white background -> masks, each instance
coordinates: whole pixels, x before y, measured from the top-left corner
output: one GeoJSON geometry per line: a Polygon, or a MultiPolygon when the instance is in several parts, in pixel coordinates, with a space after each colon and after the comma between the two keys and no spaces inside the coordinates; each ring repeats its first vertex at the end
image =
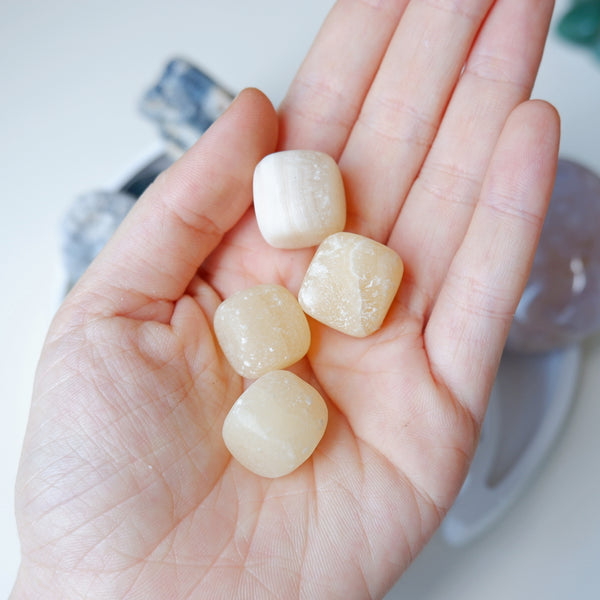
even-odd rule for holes
{"type": "MultiPolygon", "coordinates": [[[[333,0],[221,0],[217,2],[182,0],[122,0],[84,1],[1,0],[0,11],[0,167],[1,203],[0,384],[2,408],[0,427],[0,597],[8,596],[18,564],[19,549],[13,514],[13,485],[26,421],[34,369],[47,326],[62,296],[64,280],[59,251],[59,221],[78,193],[104,187],[117,178],[158,140],[154,127],[136,111],[140,96],[156,79],[167,60],[177,55],[189,58],[234,91],[250,85],[262,88],[277,105],[333,0]]],[[[591,599],[600,597],[600,435],[600,339],[587,342],[577,401],[562,436],[541,472],[509,514],[490,532],[463,550],[449,549],[435,537],[388,597],[430,600],[479,599],[591,599]]],[[[600,172],[600,153],[597,142],[600,131],[600,64],[583,52],[564,43],[552,33],[534,94],[555,103],[563,118],[562,156],[577,159],[600,172]]],[[[555,16],[563,13],[569,2],[558,0],[555,16]]]]}

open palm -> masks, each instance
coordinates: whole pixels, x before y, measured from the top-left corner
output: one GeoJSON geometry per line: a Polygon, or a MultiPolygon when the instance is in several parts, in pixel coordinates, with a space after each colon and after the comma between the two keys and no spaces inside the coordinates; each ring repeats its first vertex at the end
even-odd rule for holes
{"type": "Polygon", "coordinates": [[[67,298],[53,324],[40,362],[17,488],[17,512],[24,555],[14,598],[381,598],[436,529],[457,494],[472,456],[507,331],[530,265],[552,187],[558,141],[558,118],[548,104],[527,101],[541,54],[553,2],[541,0],[428,0],[373,2],[340,0],[329,16],[277,115],[262,93],[247,89],[191,150],[149,188],[105,250],[67,298]],[[230,457],[221,439],[222,420],[245,385],[224,360],[212,333],[212,316],[221,298],[260,282],[280,283],[297,292],[313,250],[275,251],[260,238],[251,206],[251,180],[254,167],[265,154],[283,148],[310,148],[327,152],[339,161],[346,185],[349,231],[365,234],[394,248],[405,260],[405,279],[382,329],[371,337],[355,340],[311,321],[312,342],[308,357],[293,368],[322,391],[329,408],[329,428],[312,458],[290,475],[273,481],[255,476],[230,457]]]}

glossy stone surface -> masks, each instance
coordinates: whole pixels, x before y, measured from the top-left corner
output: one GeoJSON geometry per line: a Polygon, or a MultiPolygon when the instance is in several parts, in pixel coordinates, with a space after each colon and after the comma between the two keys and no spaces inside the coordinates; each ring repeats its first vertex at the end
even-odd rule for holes
{"type": "Polygon", "coordinates": [[[292,150],[275,153],[267,156],[256,166],[253,181],[254,207],[259,228],[265,240],[272,246],[289,249],[316,246],[329,235],[344,230],[346,215],[345,195],[342,177],[336,162],[329,155],[319,152],[304,150],[292,150]]]}
{"type": "Polygon", "coordinates": [[[272,371],[254,382],[237,400],[226,417],[223,427],[223,439],[231,454],[246,468],[259,475],[271,478],[283,476],[293,471],[310,457],[325,432],[328,417],[326,404],[316,389],[291,372],[285,371],[272,371]]]}
{"type": "Polygon", "coordinates": [[[300,304],[307,314],[330,327],[356,337],[364,337],[373,333],[380,328],[401,282],[403,271],[403,263],[398,254],[386,246],[363,236],[344,232],[329,236],[319,247],[308,268],[298,296],[300,304]]]}
{"type": "Polygon", "coordinates": [[[538,352],[550,350],[580,341],[600,331],[600,177],[580,165],[561,158],[559,163],[552,197],[529,279],[517,309],[507,342],[508,349],[525,352],[538,352]]]}
{"type": "Polygon", "coordinates": [[[253,287],[234,294],[219,305],[214,317],[214,329],[219,343],[226,357],[237,373],[248,378],[257,378],[269,371],[286,368],[301,359],[307,353],[310,343],[310,331],[307,320],[296,298],[283,286],[272,284],[266,284],[253,287]]]}

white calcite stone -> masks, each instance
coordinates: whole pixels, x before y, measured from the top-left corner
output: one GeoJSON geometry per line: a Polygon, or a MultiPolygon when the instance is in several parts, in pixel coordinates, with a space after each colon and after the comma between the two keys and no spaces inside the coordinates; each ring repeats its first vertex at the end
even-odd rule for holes
{"type": "Polygon", "coordinates": [[[235,459],[252,472],[265,477],[273,478],[283,476],[293,471],[310,457],[325,432],[328,416],[326,404],[316,389],[291,372],[285,371],[272,371],[256,381],[238,398],[225,419],[222,432],[225,444],[235,459]]]}
{"type": "Polygon", "coordinates": [[[253,183],[254,205],[259,228],[265,240],[274,247],[289,249],[316,246],[329,235],[344,230],[346,215],[345,193],[341,173],[335,160],[325,153],[306,150],[290,150],[267,155],[255,168],[253,183]]]}
{"type": "Polygon", "coordinates": [[[237,373],[248,378],[257,378],[269,371],[286,368],[301,359],[307,353],[310,343],[310,331],[306,317],[293,294],[283,287],[275,284],[263,284],[239,292],[231,296],[220,304],[215,313],[214,324],[215,335],[227,359],[237,373]]]}
{"type": "Polygon", "coordinates": [[[310,264],[300,289],[298,298],[301,306],[308,315],[332,328],[355,337],[364,337],[373,333],[380,328],[398,289],[403,273],[403,264],[398,254],[386,246],[364,236],[345,232],[334,234],[325,239],[317,250],[310,264]]]}

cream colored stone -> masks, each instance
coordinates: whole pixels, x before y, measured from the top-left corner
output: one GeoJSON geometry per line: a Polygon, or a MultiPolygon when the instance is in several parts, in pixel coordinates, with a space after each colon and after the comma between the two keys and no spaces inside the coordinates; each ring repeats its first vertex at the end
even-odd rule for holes
{"type": "Polygon", "coordinates": [[[334,159],[325,153],[306,150],[290,150],[267,155],[256,167],[253,181],[254,207],[259,228],[265,240],[274,247],[289,249],[316,246],[329,235],[344,229],[346,217],[346,206],[343,182],[340,171],[334,159]]]}
{"type": "Polygon", "coordinates": [[[305,276],[298,296],[300,304],[307,314],[330,327],[356,337],[364,337],[371,334],[380,328],[400,284],[403,272],[403,263],[398,254],[386,246],[363,236],[350,233],[338,233],[330,236],[319,246],[305,276]]]}
{"type": "Polygon", "coordinates": [[[234,294],[219,305],[214,317],[214,330],[219,343],[226,357],[236,372],[245,377],[256,378],[270,371],[287,367],[301,359],[307,353],[310,343],[310,331],[307,320],[295,297],[283,286],[272,284],[266,284],[253,287],[234,294]]]}
{"type": "Polygon", "coordinates": [[[310,457],[325,432],[328,416],[326,404],[316,389],[291,372],[285,371],[272,371],[254,382],[237,400],[226,417],[223,427],[223,439],[231,454],[250,471],[262,476],[272,478],[283,476],[293,471],[310,457]]]}

